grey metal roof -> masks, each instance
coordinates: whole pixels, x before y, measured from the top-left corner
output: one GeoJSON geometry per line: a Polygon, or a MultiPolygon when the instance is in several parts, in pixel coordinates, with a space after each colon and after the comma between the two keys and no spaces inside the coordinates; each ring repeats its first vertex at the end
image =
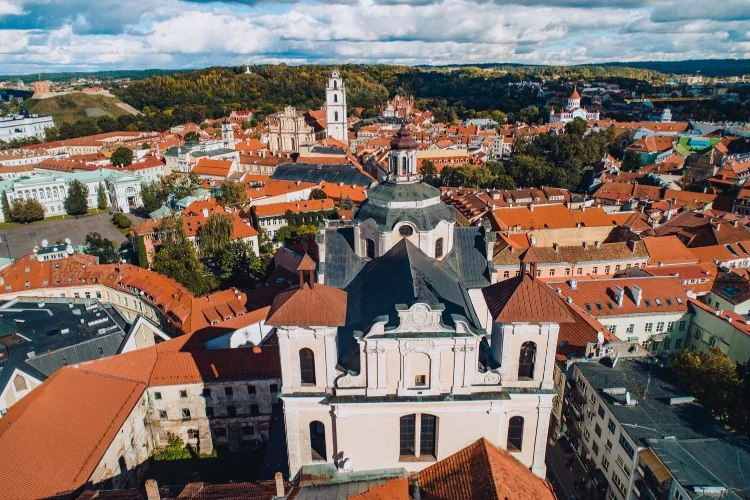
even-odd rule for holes
{"type": "Polygon", "coordinates": [[[361,206],[357,212],[353,220],[355,222],[362,222],[371,219],[376,223],[379,230],[384,231],[391,231],[397,223],[408,221],[415,225],[419,231],[428,231],[436,228],[439,223],[444,220],[450,222],[455,222],[455,216],[454,208],[441,202],[437,204],[422,208],[394,208],[380,207],[370,203],[368,198],[361,206]]]}
{"type": "Polygon", "coordinates": [[[603,399],[608,408],[623,427],[624,431],[640,446],[645,446],[648,439],[671,437],[678,439],[690,439],[727,436],[726,432],[707,409],[695,402],[673,405],[669,405],[669,398],[673,397],[688,396],[687,392],[674,383],[665,369],[649,359],[620,359],[613,369],[605,359],[601,362],[577,362],[576,366],[603,399]],[[613,397],[604,393],[602,389],[622,387],[629,391],[636,404],[632,406],[622,404],[613,397]]]}
{"type": "Polygon", "coordinates": [[[746,436],[732,435],[720,439],[716,438],[684,440],[675,440],[649,439],[648,444],[678,483],[690,494],[691,498],[705,498],[706,494],[697,489],[704,487],[727,487],[727,492],[716,497],[733,499],[747,498],[750,493],[750,440],[746,436]]]}
{"type": "Polygon", "coordinates": [[[333,183],[334,184],[342,183],[346,185],[369,186],[375,182],[372,178],[366,175],[352,165],[300,163],[286,163],[277,166],[270,179],[293,181],[308,182],[317,184],[321,182],[333,183]]]}
{"type": "Polygon", "coordinates": [[[391,183],[381,184],[371,189],[368,193],[368,198],[380,200],[387,202],[396,202],[421,201],[438,198],[440,197],[440,192],[435,188],[427,184],[421,182],[411,183],[391,183]]]}
{"type": "Polygon", "coordinates": [[[8,383],[13,370],[17,368],[43,381],[62,366],[116,354],[125,338],[129,326],[114,307],[98,305],[94,299],[43,298],[38,300],[26,299],[15,301],[4,301],[0,303],[0,336],[10,336],[3,346],[7,351],[7,357],[0,365],[0,391],[8,383]]]}
{"type": "Polygon", "coordinates": [[[325,262],[321,264],[320,271],[324,273],[324,284],[339,288],[344,288],[359,271],[364,266],[365,262],[361,257],[357,256],[354,250],[354,236],[352,227],[345,227],[341,228],[328,228],[325,232],[325,262]]]}
{"type": "Polygon", "coordinates": [[[387,326],[397,326],[399,322],[396,305],[411,306],[418,302],[433,304],[443,304],[445,308],[442,317],[443,323],[450,327],[456,326],[452,315],[464,316],[475,328],[480,326],[467,292],[458,276],[448,263],[431,259],[405,238],[384,255],[368,262],[345,288],[347,294],[347,309],[346,326],[339,329],[339,352],[342,365],[358,370],[359,358],[353,331],[366,331],[379,318],[388,317],[387,326]]]}
{"type": "Polygon", "coordinates": [[[443,260],[450,265],[466,287],[471,288],[479,288],[491,285],[489,264],[486,253],[485,229],[479,225],[470,227],[455,227],[453,247],[443,260]]]}

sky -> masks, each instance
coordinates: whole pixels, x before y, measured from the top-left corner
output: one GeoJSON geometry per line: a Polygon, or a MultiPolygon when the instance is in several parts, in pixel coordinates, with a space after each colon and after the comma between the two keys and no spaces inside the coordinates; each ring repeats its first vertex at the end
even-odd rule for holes
{"type": "Polygon", "coordinates": [[[750,58],[750,0],[487,0],[225,0],[0,0],[0,74],[24,74],[37,72],[164,68],[170,69],[285,62],[290,64],[321,63],[457,64],[462,63],[505,62],[544,64],[575,64],[613,61],[674,60],[713,58],[750,58]]]}

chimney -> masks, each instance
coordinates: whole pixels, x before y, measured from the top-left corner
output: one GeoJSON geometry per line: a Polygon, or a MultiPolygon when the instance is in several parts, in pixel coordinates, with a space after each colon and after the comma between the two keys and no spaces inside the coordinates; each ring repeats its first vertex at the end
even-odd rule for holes
{"type": "Polygon", "coordinates": [[[642,293],[642,289],[637,285],[633,285],[631,288],[631,292],[633,296],[633,299],[636,304],[637,308],[641,305],[642,293]]]}
{"type": "Polygon", "coordinates": [[[599,241],[595,241],[595,248],[600,248],[601,242],[599,241]]]}
{"type": "Polygon", "coordinates": [[[209,212],[207,208],[203,208],[202,212],[204,217],[208,218],[209,216],[209,212]]]}
{"type": "Polygon", "coordinates": [[[285,495],[285,489],[284,485],[283,476],[281,472],[276,472],[275,477],[274,475],[275,482],[276,494],[276,498],[283,498],[285,495]]]}
{"type": "Polygon", "coordinates": [[[553,248],[555,252],[558,252],[559,250],[559,245],[556,241],[554,244],[553,242],[553,248]]]}
{"type": "Polygon", "coordinates": [[[586,250],[588,246],[587,241],[584,240],[582,243],[583,249],[586,250]]]}
{"type": "Polygon", "coordinates": [[[733,227],[738,227],[738,221],[736,218],[732,223],[733,227]]]}
{"type": "Polygon", "coordinates": [[[624,293],[624,289],[620,286],[616,286],[615,291],[615,296],[617,303],[618,307],[622,307],[623,305],[624,293]]]}
{"type": "Polygon", "coordinates": [[[152,479],[145,480],[145,488],[147,500],[161,500],[158,484],[156,480],[152,479]]]}
{"type": "Polygon", "coordinates": [[[533,212],[534,210],[534,205],[535,204],[531,203],[530,202],[529,207],[530,212],[533,212]]]}
{"type": "Polygon", "coordinates": [[[627,243],[628,248],[631,250],[631,253],[635,253],[636,241],[634,240],[628,240],[627,243]]]}
{"type": "Polygon", "coordinates": [[[577,290],[577,280],[573,278],[572,277],[569,281],[569,285],[571,290],[577,290]]]}

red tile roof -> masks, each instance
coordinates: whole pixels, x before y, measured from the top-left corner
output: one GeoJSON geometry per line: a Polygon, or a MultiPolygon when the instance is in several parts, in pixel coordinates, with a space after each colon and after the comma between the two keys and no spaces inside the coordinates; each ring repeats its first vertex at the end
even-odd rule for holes
{"type": "Polygon", "coordinates": [[[482,438],[460,451],[419,472],[420,497],[427,500],[438,499],[511,500],[554,500],[555,496],[549,484],[529,471],[526,467],[509,453],[496,447],[486,439],[482,438]]]}
{"type": "Polygon", "coordinates": [[[512,322],[524,322],[535,323],[550,322],[559,323],[573,321],[564,303],[553,291],[540,281],[526,275],[509,279],[492,285],[482,290],[489,310],[494,321],[499,323],[512,322]]]}
{"type": "Polygon", "coordinates": [[[199,175],[209,175],[223,177],[229,176],[233,163],[232,161],[226,160],[221,160],[205,158],[201,158],[192,169],[192,172],[199,175]]]}
{"type": "Polygon", "coordinates": [[[320,284],[315,283],[311,286],[309,282],[278,294],[274,300],[265,323],[271,326],[345,326],[346,315],[347,295],[345,291],[320,284]]]}

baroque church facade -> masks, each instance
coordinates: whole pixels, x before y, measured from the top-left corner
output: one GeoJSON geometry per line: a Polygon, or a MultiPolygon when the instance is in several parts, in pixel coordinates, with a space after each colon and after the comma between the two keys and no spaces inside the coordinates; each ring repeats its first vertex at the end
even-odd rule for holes
{"type": "Polygon", "coordinates": [[[416,163],[417,144],[403,127],[391,143],[387,179],[372,189],[351,223],[331,222],[318,234],[319,263],[305,255],[299,267],[300,285],[276,296],[265,323],[275,327],[282,361],[282,389],[290,478],[311,466],[355,471],[396,468],[418,471],[458,451],[482,437],[507,450],[540,477],[545,475],[544,455],[553,397],[553,367],[560,322],[571,321],[565,306],[551,290],[535,280],[534,263],[526,262],[518,278],[493,284],[491,265],[494,234],[489,227],[457,227],[452,207],[441,203],[439,190],[421,182],[416,163]]]}

